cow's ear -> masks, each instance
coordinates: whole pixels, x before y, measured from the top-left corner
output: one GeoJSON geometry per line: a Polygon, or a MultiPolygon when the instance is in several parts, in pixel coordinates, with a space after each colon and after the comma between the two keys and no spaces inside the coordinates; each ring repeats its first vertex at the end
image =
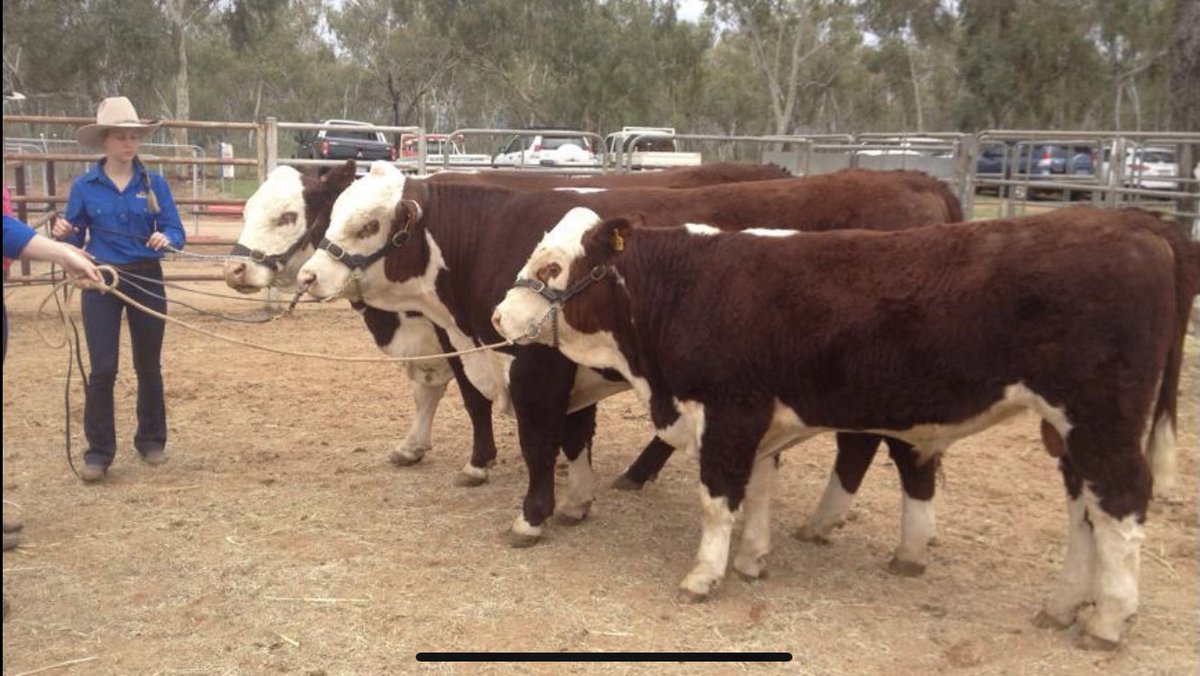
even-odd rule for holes
{"type": "Polygon", "coordinates": [[[422,209],[417,201],[410,199],[402,199],[396,204],[393,228],[394,232],[402,230],[407,231],[420,222],[423,214],[422,209]]]}
{"type": "Polygon", "coordinates": [[[595,229],[592,240],[596,251],[608,257],[618,255],[624,250],[627,238],[633,229],[644,224],[645,218],[642,214],[636,213],[628,216],[609,219],[603,222],[595,229]]]}

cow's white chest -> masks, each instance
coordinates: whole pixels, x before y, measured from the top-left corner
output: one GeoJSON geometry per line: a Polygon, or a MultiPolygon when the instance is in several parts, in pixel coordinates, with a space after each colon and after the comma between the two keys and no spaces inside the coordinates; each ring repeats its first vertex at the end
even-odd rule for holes
{"type": "Polygon", "coordinates": [[[442,352],[433,324],[423,317],[401,317],[399,326],[388,343],[383,347],[383,351],[390,356],[401,358],[435,354],[442,352]]]}
{"type": "Polygon", "coordinates": [[[634,375],[626,358],[617,346],[616,340],[611,332],[603,331],[592,333],[580,333],[564,322],[561,329],[564,333],[560,348],[563,354],[578,364],[595,369],[613,369],[620,373],[643,401],[648,403],[650,399],[650,389],[648,381],[634,375]]]}
{"type": "Polygon", "coordinates": [[[581,367],[577,369],[574,383],[571,391],[568,412],[574,412],[596,403],[605,398],[630,389],[629,383],[625,381],[613,381],[605,378],[598,372],[590,368],[581,367]]]}

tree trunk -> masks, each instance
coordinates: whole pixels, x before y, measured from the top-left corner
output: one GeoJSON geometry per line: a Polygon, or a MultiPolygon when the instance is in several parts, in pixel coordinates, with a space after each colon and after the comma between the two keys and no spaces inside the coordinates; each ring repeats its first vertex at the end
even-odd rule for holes
{"type": "MultiPolygon", "coordinates": [[[[1177,0],[1174,32],[1172,36],[1170,51],[1170,88],[1173,93],[1171,100],[1171,127],[1174,132],[1200,132],[1200,0],[1177,0]]],[[[1196,144],[1180,144],[1177,156],[1180,176],[1192,178],[1193,169],[1200,158],[1200,147],[1196,144]]],[[[1182,213],[1196,214],[1198,205],[1197,193],[1200,193],[1200,186],[1191,182],[1189,190],[1191,196],[1177,200],[1177,210],[1182,213]]],[[[1200,218],[1193,216],[1190,225],[1193,238],[1200,235],[1200,218]]]]}
{"type": "MultiPolygon", "coordinates": [[[[171,36],[178,60],[175,82],[175,117],[179,120],[190,120],[190,100],[188,90],[188,66],[186,44],[186,0],[167,0],[164,4],[171,29],[171,36]]],[[[189,145],[187,128],[174,128],[172,132],[173,142],[179,146],[176,154],[187,157],[190,153],[185,147],[189,145]]],[[[176,176],[182,179],[187,178],[189,167],[186,165],[177,165],[176,176]]]]}
{"type": "Polygon", "coordinates": [[[919,82],[911,43],[906,42],[906,48],[910,69],[910,74],[913,92],[916,120],[916,127],[918,132],[925,132],[922,101],[920,93],[919,82]]]}

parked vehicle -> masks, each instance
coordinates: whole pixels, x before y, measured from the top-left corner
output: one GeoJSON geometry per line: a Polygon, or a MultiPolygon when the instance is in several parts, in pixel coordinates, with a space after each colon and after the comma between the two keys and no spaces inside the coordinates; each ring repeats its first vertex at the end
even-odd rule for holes
{"type": "Polygon", "coordinates": [[[600,167],[600,162],[592,147],[592,143],[588,136],[580,132],[571,130],[553,130],[542,134],[514,136],[508,143],[500,148],[492,161],[492,165],[496,167],[506,166],[513,167],[531,166],[562,167],[600,167]]]}
{"type": "Polygon", "coordinates": [[[395,161],[397,152],[383,132],[371,130],[369,123],[349,120],[326,120],[320,124],[369,127],[361,131],[353,130],[321,129],[314,132],[301,132],[297,137],[298,147],[295,157],[302,159],[341,160],[356,159],[360,173],[365,172],[372,161],[379,160],[395,161]]]}
{"type": "MultiPolygon", "coordinates": [[[[484,154],[471,154],[465,153],[459,142],[463,139],[460,135],[452,139],[448,134],[425,134],[427,167],[448,164],[452,166],[488,166],[492,160],[491,156],[484,154]]],[[[419,151],[418,137],[414,134],[405,134],[401,137],[400,152],[400,157],[406,159],[414,159],[418,157],[419,151]]]]}
{"type": "MultiPolygon", "coordinates": [[[[1135,147],[1128,150],[1122,172],[1122,184],[1126,187],[1172,190],[1178,187],[1178,165],[1174,149],[1159,147],[1135,147]]],[[[1110,152],[1106,150],[1105,160],[1101,165],[1101,178],[1107,183],[1110,166],[1110,152]]]]}
{"type": "MultiPolygon", "coordinates": [[[[1055,194],[1077,196],[1076,192],[1057,188],[1043,188],[1032,184],[1038,181],[1092,181],[1095,174],[1096,145],[1073,143],[1031,143],[1018,142],[1009,153],[1008,175],[1011,179],[1031,182],[1027,191],[1025,185],[1014,186],[1013,195],[1019,199],[1055,194]]],[[[1084,191],[1079,191],[1078,196],[1082,196],[1084,191]]]]}
{"type": "Polygon", "coordinates": [[[699,166],[703,160],[699,152],[682,152],[678,150],[674,137],[676,132],[673,128],[639,127],[628,126],[619,131],[609,135],[606,139],[606,149],[609,154],[617,156],[621,165],[635,169],[653,169],[684,166],[699,166]]]}

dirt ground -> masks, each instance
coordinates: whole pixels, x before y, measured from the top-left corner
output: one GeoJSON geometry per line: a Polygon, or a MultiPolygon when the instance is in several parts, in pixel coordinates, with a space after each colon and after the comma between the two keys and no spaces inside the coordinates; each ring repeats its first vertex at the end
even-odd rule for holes
{"type": "MultiPolygon", "coordinates": [[[[407,429],[413,402],[399,365],[333,363],[257,353],[169,325],[164,363],[170,423],[169,463],[153,468],[138,461],[132,446],[135,382],[126,347],[117,387],[118,457],[105,484],[84,485],[72,475],[64,456],[63,397],[66,351],[45,347],[34,330],[34,310],[45,288],[5,291],[13,334],[3,374],[3,514],[24,520],[23,546],[3,555],[4,593],[13,608],[3,622],[3,671],[12,675],[72,660],[87,660],[53,673],[145,674],[626,673],[739,673],[1196,674],[1200,669],[1198,442],[1200,363],[1193,338],[1181,390],[1178,488],[1151,508],[1141,567],[1141,610],[1124,646],[1111,653],[1078,649],[1073,631],[1039,630],[1030,621],[1053,582],[1065,550],[1066,505],[1054,461],[1040,448],[1036,418],[1023,415],[952,447],[939,488],[937,542],[925,577],[895,578],[884,567],[898,538],[900,495],[896,473],[882,453],[861,491],[853,518],[828,547],[792,539],[820,496],[833,461],[832,437],[819,437],[787,453],[774,503],[770,577],[751,585],[731,575],[707,604],[681,603],[675,588],[692,563],[700,532],[695,460],[674,457],[658,481],[637,494],[608,488],[652,433],[641,405],[628,393],[602,403],[594,458],[601,487],[590,519],[575,528],[552,524],[543,543],[527,550],[511,550],[502,537],[517,512],[526,482],[512,420],[496,419],[499,462],[484,487],[457,488],[451,478],[469,455],[470,427],[452,384],[435,423],[435,448],[419,466],[402,469],[387,464],[387,454],[407,429]],[[788,651],[794,661],[780,665],[431,665],[414,662],[418,650],[625,651],[788,651]]],[[[176,305],[172,314],[212,330],[289,348],[377,355],[360,319],[342,303],[302,306],[293,319],[264,325],[224,325],[176,305]]],[[[172,298],[250,318],[260,311],[253,303],[199,297],[176,290],[172,298]]],[[[73,449],[82,451],[79,379],[72,394],[73,449]]],[[[224,294],[223,284],[188,284],[224,294]]]]}

